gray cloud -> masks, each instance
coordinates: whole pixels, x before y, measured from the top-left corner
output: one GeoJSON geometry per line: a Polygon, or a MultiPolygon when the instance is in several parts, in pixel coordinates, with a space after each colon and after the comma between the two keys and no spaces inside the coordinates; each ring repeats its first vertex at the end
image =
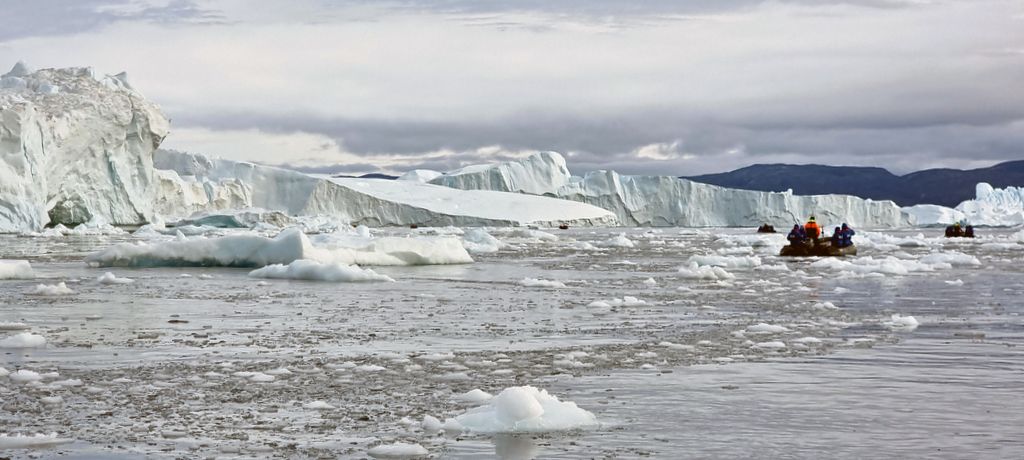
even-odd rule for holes
{"type": "Polygon", "coordinates": [[[165,5],[138,5],[131,0],[12,0],[4,2],[1,8],[4,26],[0,29],[0,42],[29,37],[63,35],[71,35],[98,29],[120,21],[145,21],[161,23],[188,22],[215,22],[224,19],[215,12],[201,8],[192,0],[172,0],[165,5]]]}

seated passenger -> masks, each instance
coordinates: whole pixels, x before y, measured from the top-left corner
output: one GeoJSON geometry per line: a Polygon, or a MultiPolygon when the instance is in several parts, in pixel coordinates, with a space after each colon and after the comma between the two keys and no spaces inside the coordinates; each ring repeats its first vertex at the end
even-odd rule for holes
{"type": "Polygon", "coordinates": [[[855,234],[855,231],[845,223],[843,223],[840,229],[841,235],[841,242],[840,247],[847,247],[853,245],[852,238],[855,234]]]}
{"type": "Polygon", "coordinates": [[[835,227],[833,234],[830,239],[831,239],[831,245],[834,247],[842,247],[843,240],[843,236],[842,231],[840,227],[835,227]]]}
{"type": "Polygon", "coordinates": [[[793,228],[789,234],[788,233],[787,239],[791,245],[795,245],[802,244],[806,238],[806,235],[803,228],[798,224],[793,226],[793,228]]]}
{"type": "Polygon", "coordinates": [[[973,226],[969,225],[965,227],[964,235],[965,237],[974,238],[974,231],[973,226]]]}
{"type": "Polygon", "coordinates": [[[804,227],[805,232],[807,237],[815,241],[821,234],[821,230],[816,221],[815,216],[811,215],[804,227]]]}

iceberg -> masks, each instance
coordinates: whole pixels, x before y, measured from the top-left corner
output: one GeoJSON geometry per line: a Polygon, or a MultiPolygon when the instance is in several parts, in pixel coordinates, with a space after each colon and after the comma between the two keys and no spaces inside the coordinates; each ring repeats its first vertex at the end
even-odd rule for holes
{"type": "Polygon", "coordinates": [[[115,225],[134,225],[149,222],[154,216],[153,205],[156,188],[152,154],[168,132],[169,125],[159,108],[116,77],[96,77],[90,68],[47,69],[35,71],[19,62],[11,71],[3,75],[0,87],[0,232],[13,233],[40,231],[46,223],[77,224],[99,219],[115,225]]]}
{"type": "Polygon", "coordinates": [[[353,223],[374,226],[402,225],[443,226],[520,226],[531,225],[556,226],[563,224],[582,226],[617,224],[614,214],[594,206],[545,197],[477,190],[466,191],[409,180],[384,180],[330,177],[325,175],[311,175],[289,170],[243,162],[208,158],[195,154],[160,150],[155,157],[155,167],[168,171],[160,176],[167,181],[161,188],[158,208],[168,215],[176,210],[226,209],[251,207],[281,211],[293,216],[326,215],[337,217],[353,223]],[[179,197],[184,190],[192,190],[184,203],[179,197]]]}
{"type": "Polygon", "coordinates": [[[751,226],[765,223],[780,226],[801,222],[809,215],[816,215],[820,221],[866,227],[902,227],[910,224],[909,216],[891,201],[877,201],[844,195],[797,196],[789,192],[763,192],[732,189],[694,182],[672,176],[626,176],[613,171],[594,171],[582,177],[571,176],[561,155],[554,152],[542,152],[527,158],[498,164],[466,167],[435,178],[429,183],[468,190],[496,190],[555,197],[590,204],[614,212],[621,225],[640,226],[751,226]]]}
{"type": "MultiPolygon", "coordinates": [[[[273,238],[247,234],[208,238],[200,236],[155,243],[123,243],[88,255],[84,261],[92,267],[107,267],[217,266],[222,267],[259,268],[274,265],[288,266],[301,258],[322,264],[367,265],[427,265],[472,263],[473,260],[463,247],[460,239],[452,237],[386,238],[368,238],[351,235],[321,235],[313,240],[297,228],[287,228],[273,238]]],[[[298,272],[310,273],[317,270],[295,266],[290,272],[299,278],[298,272]]],[[[268,270],[257,275],[289,273],[287,267],[268,270]]]]}
{"type": "Polygon", "coordinates": [[[1010,186],[999,190],[984,182],[976,184],[976,195],[974,199],[964,201],[954,208],[932,205],[920,205],[903,208],[912,218],[916,225],[923,226],[948,225],[964,220],[973,226],[1007,227],[1024,225],[1024,187],[1016,187],[1010,186]]]}

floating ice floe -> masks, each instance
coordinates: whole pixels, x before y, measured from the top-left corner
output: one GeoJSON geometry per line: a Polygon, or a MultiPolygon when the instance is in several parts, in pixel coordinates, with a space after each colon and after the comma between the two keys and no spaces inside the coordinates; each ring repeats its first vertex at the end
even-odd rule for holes
{"type": "Polygon", "coordinates": [[[42,376],[38,373],[33,371],[24,369],[21,369],[9,374],[8,377],[12,382],[21,384],[26,383],[37,382],[42,380],[42,376]]]}
{"type": "Polygon", "coordinates": [[[429,455],[429,451],[421,445],[417,444],[396,442],[392,444],[384,444],[376,446],[368,450],[367,454],[373,457],[380,458],[414,458],[423,457],[429,455]]]}
{"type": "Polygon", "coordinates": [[[647,305],[647,302],[631,296],[625,296],[622,298],[615,298],[608,300],[600,300],[592,302],[587,307],[607,308],[614,307],[633,307],[647,305]]]}
{"type": "Polygon", "coordinates": [[[616,236],[602,242],[598,243],[598,246],[605,247],[632,248],[635,246],[634,242],[627,237],[624,233],[621,233],[616,236]]]}
{"type": "Polygon", "coordinates": [[[46,339],[42,336],[32,333],[24,332],[0,340],[0,348],[30,348],[41,347],[46,344],[46,339]]]}
{"type": "Polygon", "coordinates": [[[270,265],[251,271],[248,276],[259,278],[282,279],[339,282],[370,282],[374,281],[393,282],[396,281],[388,276],[377,273],[370,269],[364,269],[357,266],[338,263],[322,263],[310,260],[300,259],[286,265],[276,264],[270,265]]]}
{"type": "Polygon", "coordinates": [[[558,281],[551,280],[547,280],[531,278],[525,278],[519,281],[518,284],[525,287],[532,287],[555,288],[564,288],[568,287],[563,283],[558,281]]]}
{"type": "Polygon", "coordinates": [[[688,260],[689,264],[695,263],[699,266],[712,266],[728,268],[753,268],[763,264],[759,256],[732,256],[710,255],[704,255],[702,256],[691,256],[688,260]]]}
{"type": "Polygon", "coordinates": [[[749,326],[745,330],[750,333],[761,334],[773,334],[784,333],[789,331],[789,329],[783,326],[779,325],[773,325],[765,323],[760,323],[755,325],[749,326]]]}
{"type": "Polygon", "coordinates": [[[900,331],[909,332],[918,328],[920,324],[916,318],[912,316],[902,316],[898,314],[893,314],[890,319],[883,322],[886,326],[895,331],[900,331]]]}
{"type": "Polygon", "coordinates": [[[716,266],[704,265],[700,265],[695,261],[691,261],[688,265],[678,269],[678,273],[680,277],[689,279],[710,280],[728,280],[735,279],[735,275],[730,273],[723,268],[716,266]]]}
{"type": "Polygon", "coordinates": [[[101,284],[106,284],[110,285],[117,284],[129,284],[134,282],[134,279],[126,278],[122,277],[118,277],[111,272],[106,272],[96,279],[101,284]]]}
{"type": "Polygon", "coordinates": [[[30,295],[49,296],[55,296],[72,295],[76,293],[66,286],[66,282],[60,282],[59,284],[53,285],[40,284],[36,286],[31,290],[26,293],[30,295]]]}
{"type": "Polygon", "coordinates": [[[298,229],[289,228],[273,238],[251,235],[233,235],[214,238],[197,237],[157,243],[121,244],[86,256],[86,262],[94,266],[131,266],[144,267],[167,266],[216,266],[256,268],[274,264],[286,265],[303,258],[322,263],[339,263],[349,265],[423,265],[472,263],[473,261],[458,239],[449,237],[389,238],[367,238],[348,235],[318,235],[315,244],[298,229]]]}
{"type": "Polygon", "coordinates": [[[462,243],[466,250],[471,253],[491,253],[498,252],[504,245],[502,242],[482,229],[478,228],[466,230],[462,237],[462,243]]]}
{"type": "Polygon", "coordinates": [[[563,402],[546,391],[530,386],[506,388],[487,404],[468,411],[454,419],[467,430],[476,433],[540,433],[593,428],[599,425],[593,414],[568,401],[563,402]]]}
{"type": "Polygon", "coordinates": [[[314,401],[307,403],[303,404],[303,408],[307,409],[316,410],[331,410],[336,409],[336,407],[326,402],[317,400],[318,401],[314,401]]]}
{"type": "Polygon", "coordinates": [[[767,342],[763,342],[757,343],[752,346],[755,348],[761,349],[778,350],[785,349],[787,345],[783,342],[779,341],[769,341],[767,342]]]}
{"type": "Polygon", "coordinates": [[[7,449],[23,449],[47,447],[70,443],[74,442],[74,439],[57,437],[59,436],[55,433],[49,434],[36,434],[32,435],[10,434],[0,434],[0,450],[7,449]]]}
{"type": "Polygon", "coordinates": [[[25,260],[0,260],[0,280],[21,279],[34,279],[34,272],[29,262],[25,260]]]}

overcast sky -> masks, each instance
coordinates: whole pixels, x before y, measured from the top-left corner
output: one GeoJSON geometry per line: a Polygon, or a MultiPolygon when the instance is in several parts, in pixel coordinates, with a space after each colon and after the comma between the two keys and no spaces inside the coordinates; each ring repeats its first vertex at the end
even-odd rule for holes
{"type": "Polygon", "coordinates": [[[933,167],[978,167],[1024,157],[1024,3],[1020,0],[774,0],[656,0],[634,1],[586,0],[263,1],[241,0],[0,0],[0,66],[11,66],[20,59],[35,67],[94,66],[99,74],[127,71],[134,86],[163,108],[173,125],[163,146],[228,158],[356,173],[424,168],[441,170],[523,156],[542,149],[563,152],[575,173],[611,168],[625,173],[689,175],[729,170],[755,163],[776,162],[882,166],[899,173],[933,167]]]}

